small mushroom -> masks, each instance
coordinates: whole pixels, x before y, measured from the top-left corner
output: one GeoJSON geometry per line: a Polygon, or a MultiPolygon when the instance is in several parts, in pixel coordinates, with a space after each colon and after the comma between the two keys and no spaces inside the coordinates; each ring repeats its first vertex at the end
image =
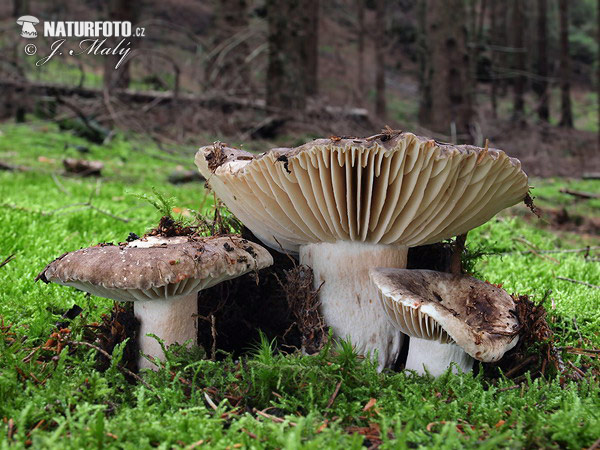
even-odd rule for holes
{"type": "Polygon", "coordinates": [[[276,250],[299,254],[301,263],[312,267],[324,318],[336,336],[350,340],[358,353],[378,353],[379,368],[392,365],[400,352],[403,336],[389,322],[377,301],[377,288],[369,281],[368,270],[374,267],[406,268],[408,248],[438,242],[466,232],[484,223],[501,210],[523,200],[528,190],[527,176],[521,169],[520,162],[499,150],[463,145],[442,144],[410,133],[388,132],[365,139],[332,138],[316,140],[293,149],[276,148],[259,155],[217,144],[199,149],[195,160],[199,170],[222,201],[264,244],[276,250]]]}
{"type": "MultiPolygon", "coordinates": [[[[36,279],[71,286],[94,295],[121,301],[134,301],[134,312],[140,323],[139,342],[141,352],[160,359],[164,358],[161,347],[155,339],[148,337],[147,333],[153,333],[163,340],[165,345],[189,341],[196,342],[197,293],[201,290],[252,271],[270,266],[273,262],[272,257],[267,250],[238,236],[224,236],[203,238],[190,236],[162,237],[150,236],[117,246],[103,244],[67,253],[46,266],[36,279]]],[[[138,362],[140,368],[152,368],[145,358],[141,357],[138,362]]]]}
{"type": "Polygon", "coordinates": [[[22,16],[17,19],[17,24],[22,26],[21,36],[25,38],[33,38],[37,37],[37,32],[34,26],[39,23],[39,19],[33,16],[28,15],[22,16]]]}
{"type": "Polygon", "coordinates": [[[370,275],[380,294],[380,299],[389,318],[396,328],[410,337],[409,350],[405,368],[424,374],[426,369],[431,375],[440,376],[453,362],[464,372],[471,371],[474,359],[486,362],[496,362],[518,342],[519,321],[514,313],[516,306],[511,296],[500,288],[465,275],[457,275],[427,270],[377,268],[370,271],[370,275]]]}

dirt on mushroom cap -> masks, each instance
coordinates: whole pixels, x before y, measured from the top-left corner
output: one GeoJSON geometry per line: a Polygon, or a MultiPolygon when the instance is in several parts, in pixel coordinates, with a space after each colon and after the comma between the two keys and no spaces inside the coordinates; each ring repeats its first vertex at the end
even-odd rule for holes
{"type": "MultiPolygon", "coordinates": [[[[392,320],[399,325],[402,330],[412,336],[411,318],[405,319],[406,314],[418,314],[418,320],[426,322],[424,329],[431,335],[431,327],[441,327],[438,333],[444,342],[444,336],[448,336],[474,358],[484,361],[494,361],[500,359],[505,352],[516,345],[517,335],[521,328],[513,298],[500,288],[465,275],[456,275],[426,270],[386,269],[373,269],[370,276],[378,287],[383,304],[392,320]]],[[[431,339],[431,336],[414,335],[419,338],[431,339]]]]}
{"type": "Polygon", "coordinates": [[[83,249],[68,253],[48,265],[38,276],[42,281],[56,281],[61,283],[80,282],[109,289],[133,289],[146,290],[180,282],[189,278],[203,279],[211,277],[219,277],[223,274],[234,275],[261,268],[271,263],[272,259],[265,249],[238,236],[224,236],[205,238],[186,236],[166,238],[168,243],[142,248],[137,248],[135,242],[117,246],[97,246],[83,249]],[[231,254],[222,250],[225,242],[236,250],[231,254]],[[245,249],[252,248],[254,255],[245,249]],[[247,259],[238,261],[243,255],[247,259]]]}

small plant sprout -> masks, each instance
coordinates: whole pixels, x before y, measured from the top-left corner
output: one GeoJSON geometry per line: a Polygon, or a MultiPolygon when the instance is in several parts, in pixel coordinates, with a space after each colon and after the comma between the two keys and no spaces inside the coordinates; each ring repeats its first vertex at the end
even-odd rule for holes
{"type": "Polygon", "coordinates": [[[369,138],[343,138],[319,139],[296,148],[277,148],[257,156],[247,152],[217,144],[199,149],[195,163],[214,191],[228,207],[265,245],[299,255],[301,263],[313,268],[315,288],[320,288],[321,312],[337,337],[350,340],[360,354],[378,354],[379,368],[393,365],[399,353],[403,336],[389,320],[377,299],[377,290],[368,277],[369,269],[375,267],[406,268],[408,248],[438,242],[463,233],[486,222],[499,211],[523,200],[528,190],[527,178],[519,161],[498,150],[471,146],[443,144],[408,133],[387,130],[369,138]]]}
{"type": "MultiPolygon", "coordinates": [[[[165,345],[190,341],[196,343],[198,302],[197,293],[201,290],[252,271],[270,266],[273,262],[271,255],[263,247],[234,235],[202,238],[191,236],[149,236],[120,245],[102,244],[68,253],[51,262],[38,276],[39,280],[70,286],[97,296],[122,301],[134,301],[134,313],[140,322],[139,343],[141,352],[155,358],[164,359],[160,343],[146,334],[152,333],[162,339],[165,345]]],[[[142,357],[138,360],[140,368],[153,368],[152,364],[142,357]]]]}

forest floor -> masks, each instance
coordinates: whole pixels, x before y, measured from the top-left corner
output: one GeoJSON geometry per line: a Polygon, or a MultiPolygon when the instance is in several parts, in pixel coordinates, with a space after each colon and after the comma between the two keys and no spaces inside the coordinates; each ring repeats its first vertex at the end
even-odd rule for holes
{"type": "Polygon", "coordinates": [[[194,170],[192,148],[169,153],[136,136],[117,135],[108,145],[98,146],[58,130],[55,125],[40,122],[28,125],[0,125],[0,162],[12,165],[12,170],[0,170],[0,448],[46,447],[183,448],[359,448],[363,447],[410,448],[421,446],[451,448],[586,448],[600,439],[600,361],[596,350],[600,345],[600,253],[599,247],[600,198],[584,199],[560,191],[600,193],[600,181],[562,178],[532,178],[533,192],[543,217],[539,220],[519,204],[469,234],[469,248],[487,253],[476,262],[477,275],[545,306],[555,342],[566,365],[582,372],[575,380],[549,369],[541,378],[529,373],[517,380],[508,376],[488,380],[483,374],[446,374],[437,379],[387,370],[379,374],[372,363],[355,355],[349,345],[328,346],[315,356],[275,352],[275,344],[266,339],[248,344],[249,352],[237,360],[224,354],[222,361],[211,361],[201,349],[171,348],[165,366],[159,370],[140,373],[143,383],[125,375],[119,364],[124,346],[117,346],[107,371],[97,370],[97,350],[65,342],[83,340],[89,326],[111,310],[114,302],[60,286],[33,282],[42,267],[60,254],[100,242],[122,242],[131,231],[140,235],[157,223],[160,214],[138,195],[151,194],[153,187],[176,198],[175,214],[190,215],[195,211],[210,212],[214,202],[199,182],[171,185],[167,177],[179,169],[194,170]],[[66,157],[100,160],[105,164],[100,178],[65,175],[61,161],[66,157]],[[57,323],[74,304],[83,310],[61,333],[57,323]]]}

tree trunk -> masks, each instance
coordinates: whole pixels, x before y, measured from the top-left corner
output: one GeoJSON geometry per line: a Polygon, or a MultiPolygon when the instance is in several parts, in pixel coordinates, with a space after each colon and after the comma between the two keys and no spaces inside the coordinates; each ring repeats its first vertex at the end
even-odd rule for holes
{"type": "Polygon", "coordinates": [[[357,97],[361,103],[363,100],[365,87],[364,72],[364,46],[366,30],[365,27],[365,0],[356,0],[358,27],[357,34],[358,32],[357,41],[358,50],[357,63],[358,66],[357,71],[357,97]]]}
{"type": "MultiPolygon", "coordinates": [[[[495,120],[497,117],[497,107],[498,85],[498,75],[497,71],[498,57],[497,49],[492,48],[491,53],[491,66],[490,71],[491,81],[491,98],[492,116],[495,120]]],[[[497,43],[499,30],[498,29],[498,19],[496,16],[496,1],[490,1],[490,27],[491,35],[489,39],[490,43],[493,45],[497,43]]]]}
{"type": "MultiPolygon", "coordinates": [[[[500,19],[499,28],[496,44],[501,47],[510,47],[509,34],[509,30],[511,26],[509,18],[510,9],[509,4],[509,0],[496,0],[497,5],[499,10],[499,14],[498,18],[500,19]]],[[[509,63],[508,52],[504,51],[498,51],[498,69],[499,77],[498,84],[500,92],[500,96],[505,97],[508,93],[508,78],[506,74],[509,67],[509,63]]]]}
{"type": "MultiPolygon", "coordinates": [[[[485,14],[487,7],[487,0],[482,0],[478,1],[472,0],[472,16],[473,14],[472,22],[472,26],[470,42],[472,73],[472,79],[476,81],[478,78],[478,64],[480,52],[482,48],[483,30],[485,19],[485,14]],[[479,4],[479,11],[477,8],[477,4],[479,4]]],[[[473,83],[472,90],[475,91],[476,83],[473,83]]]]}
{"type": "Polygon", "coordinates": [[[241,34],[248,27],[247,0],[219,0],[214,3],[215,18],[213,47],[212,53],[205,67],[205,88],[236,92],[240,90],[248,90],[250,83],[250,72],[245,60],[249,53],[248,45],[241,34]]]}
{"type": "MultiPolygon", "coordinates": [[[[24,122],[26,117],[27,91],[21,93],[9,92],[5,93],[3,101],[4,105],[3,110],[7,112],[9,116],[14,112],[15,121],[18,123],[24,122]]],[[[13,17],[16,19],[29,13],[29,0],[14,0],[13,5],[13,17]]],[[[12,55],[11,56],[13,61],[16,66],[20,66],[19,59],[19,55],[16,46],[12,55]]],[[[41,36],[42,34],[38,29],[38,35],[41,36]]],[[[8,53],[4,56],[9,57],[8,53]]]]}
{"type": "Polygon", "coordinates": [[[27,15],[29,11],[29,1],[27,0],[13,0],[13,17],[18,18],[24,15],[27,15]]]}
{"type": "Polygon", "coordinates": [[[570,94],[570,67],[569,44],[569,23],[568,0],[559,0],[560,39],[560,75],[561,97],[561,119],[559,125],[563,127],[573,128],[573,123],[570,94]]]}
{"type": "Polygon", "coordinates": [[[318,92],[318,54],[319,4],[319,0],[304,0],[305,24],[302,31],[304,37],[301,41],[302,51],[302,57],[304,61],[305,74],[304,78],[305,84],[305,91],[308,96],[315,96],[318,92]]]}
{"type": "Polygon", "coordinates": [[[449,0],[442,2],[436,2],[435,7],[429,2],[423,4],[421,32],[424,38],[421,48],[422,52],[421,99],[419,111],[419,117],[421,124],[434,131],[450,134],[453,129],[460,136],[459,140],[470,141],[470,127],[473,117],[469,56],[467,49],[467,14],[465,2],[461,0],[449,0]]]}
{"type": "Polygon", "coordinates": [[[375,38],[376,78],[376,92],[375,111],[378,118],[385,120],[386,116],[385,77],[386,43],[385,34],[386,12],[386,0],[376,0],[375,38]]]}
{"type": "Polygon", "coordinates": [[[303,111],[306,105],[305,84],[303,78],[304,72],[301,47],[303,35],[302,22],[304,3],[300,0],[267,0],[268,41],[269,49],[268,64],[266,82],[266,100],[269,107],[303,111]]]}
{"type": "Polygon", "coordinates": [[[513,0],[512,20],[513,32],[513,46],[515,51],[513,61],[513,70],[515,73],[513,85],[513,93],[514,97],[513,106],[513,121],[524,121],[524,105],[525,79],[524,73],[526,70],[526,51],[524,43],[524,28],[525,24],[523,0],[513,0]]]}
{"type": "MultiPolygon", "coordinates": [[[[130,81],[130,64],[129,60],[125,60],[116,70],[115,67],[120,58],[119,54],[114,56],[104,56],[104,87],[109,90],[116,88],[128,88],[130,81]]],[[[138,7],[136,2],[125,0],[110,0],[108,3],[108,12],[109,20],[114,21],[129,21],[133,23],[137,22],[138,12],[138,7]]],[[[122,38],[108,38],[105,45],[113,49],[122,38]]],[[[125,38],[125,42],[133,42],[133,38],[125,38]]]]}
{"type": "Polygon", "coordinates": [[[538,99],[538,106],[537,111],[539,119],[548,123],[549,117],[549,101],[547,51],[547,0],[538,0],[537,3],[538,8],[537,13],[537,73],[538,77],[533,84],[533,88],[537,95],[538,99]]]}
{"type": "MultiPolygon", "coordinates": [[[[598,125],[598,153],[600,153],[600,63],[598,63],[600,60],[600,45],[598,48],[598,59],[596,64],[597,70],[597,77],[596,84],[598,109],[597,107],[598,125]]],[[[597,0],[597,9],[596,13],[597,17],[597,42],[600,42],[600,0],[597,0]]]]}

